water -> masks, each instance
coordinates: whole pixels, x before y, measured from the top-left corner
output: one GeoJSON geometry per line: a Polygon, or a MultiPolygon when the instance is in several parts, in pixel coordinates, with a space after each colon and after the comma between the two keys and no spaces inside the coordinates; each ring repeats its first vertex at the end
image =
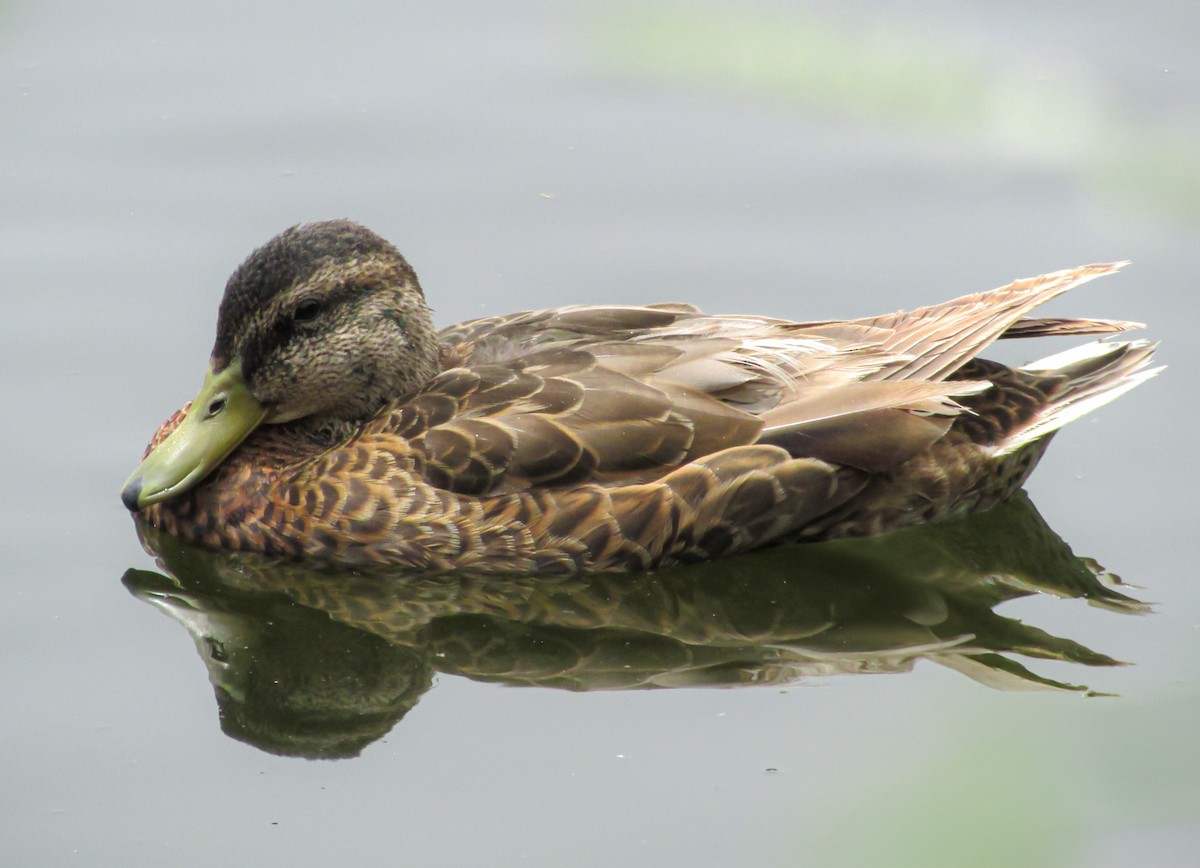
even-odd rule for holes
{"type": "MultiPolygon", "coordinates": [[[[1097,865],[1188,864],[1200,842],[1200,750],[1196,746],[1199,593],[1183,554],[1192,523],[1195,367],[1187,355],[1200,265],[1196,42],[1200,23],[1189,4],[1010,6],[922,3],[891,12],[832,4],[741,4],[735,14],[663,4],[263,4],[194,7],[48,2],[1,9],[0,252],[6,288],[0,340],[5,376],[8,497],[3,512],[3,596],[0,854],[6,864],[396,864],[1097,865]],[[154,568],[116,494],[154,427],[200,385],[224,278],[249,250],[292,222],[353,216],[395,241],[416,266],[441,322],[545,304],[687,300],[709,309],[809,318],[857,316],[914,306],[1081,262],[1131,258],[1135,265],[1057,302],[1048,312],[1146,320],[1171,370],[1058,436],[1028,489],[1040,513],[1076,553],[1096,558],[1156,603],[1154,615],[1128,616],[1041,595],[1003,602],[997,613],[1136,665],[1116,669],[1024,660],[1038,675],[1119,697],[996,690],[923,659],[908,674],[816,676],[744,689],[518,690],[480,679],[478,657],[434,661],[432,686],[393,728],[351,760],[312,762],[270,754],[223,734],[208,672],[166,599],[131,594],[154,568]]],[[[1045,355],[1050,345],[1002,347],[1006,361],[1045,355]]],[[[198,635],[233,623],[194,618],[198,635]]]]}

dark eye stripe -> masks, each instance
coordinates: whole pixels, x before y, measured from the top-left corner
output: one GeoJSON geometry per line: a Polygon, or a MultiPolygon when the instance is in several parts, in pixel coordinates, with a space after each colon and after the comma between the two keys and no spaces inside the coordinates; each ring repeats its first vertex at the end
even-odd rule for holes
{"type": "Polygon", "coordinates": [[[335,314],[340,305],[350,303],[373,292],[372,287],[354,283],[347,283],[333,288],[320,297],[303,299],[292,307],[284,306],[278,309],[272,320],[251,332],[238,351],[243,360],[243,372],[249,378],[256,374],[262,364],[288,344],[299,334],[310,334],[314,330],[306,326],[325,313],[335,314]]]}

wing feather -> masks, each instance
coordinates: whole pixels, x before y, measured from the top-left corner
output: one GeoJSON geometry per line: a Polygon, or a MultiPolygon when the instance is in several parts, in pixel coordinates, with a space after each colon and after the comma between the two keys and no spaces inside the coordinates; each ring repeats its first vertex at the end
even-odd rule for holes
{"type": "MultiPolygon", "coordinates": [[[[798,323],[762,316],[710,316],[687,304],[576,306],[482,318],[442,331],[443,358],[454,365],[378,423],[404,436],[423,461],[429,481],[456,492],[478,494],[595,482],[605,485],[665,479],[686,466],[757,444],[791,456],[875,473],[897,465],[936,443],[965,411],[960,401],[990,388],[989,368],[981,365],[950,378],[996,338],[1118,332],[1137,326],[1123,321],[1026,317],[1031,309],[1082,283],[1118,269],[1122,263],[1085,266],[1012,283],[992,292],[969,295],[938,305],[861,320],[798,323]]],[[[767,490],[748,484],[741,502],[749,515],[762,507],[767,490]]]]}

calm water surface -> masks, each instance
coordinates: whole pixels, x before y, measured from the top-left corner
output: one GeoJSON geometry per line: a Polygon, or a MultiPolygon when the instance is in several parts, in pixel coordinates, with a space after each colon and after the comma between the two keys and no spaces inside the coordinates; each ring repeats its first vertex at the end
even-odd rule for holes
{"type": "MultiPolygon", "coordinates": [[[[431,865],[1191,865],[1200,846],[1200,591],[1187,553],[1193,534],[1196,276],[1200,271],[1200,70],[1195,59],[1200,20],[1191,4],[908,4],[904,13],[826,3],[710,5],[566,3],[96,5],[62,0],[0,6],[0,161],[7,491],[4,499],[0,860],[6,865],[398,864],[431,865]],[[1051,313],[1146,320],[1172,370],[1062,433],[1028,488],[1050,531],[1017,534],[1004,522],[907,543],[767,555],[680,578],[551,583],[396,585],[384,601],[356,586],[358,613],[327,615],[328,587],[305,575],[265,573],[142,541],[116,494],[156,425],[200,384],[225,276],[250,249],[295,221],[353,216],[395,241],[417,267],[440,322],[547,304],[687,300],[713,310],[813,319],[882,313],[1084,262],[1131,258],[1135,265],[1055,303],[1051,313]],[[1114,590],[1156,603],[1151,615],[1108,600],[1114,590]],[[358,754],[357,758],[313,762],[271,752],[358,754]],[[1139,587],[1119,587],[1063,545],[1139,587]]],[[[1047,354],[1051,345],[1002,347],[1009,362],[1047,354]]]]}

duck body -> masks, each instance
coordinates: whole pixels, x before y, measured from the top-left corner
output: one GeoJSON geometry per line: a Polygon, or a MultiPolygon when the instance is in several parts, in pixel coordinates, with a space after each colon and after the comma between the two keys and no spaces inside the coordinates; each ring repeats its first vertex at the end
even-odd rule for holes
{"type": "Polygon", "coordinates": [[[870,534],[986,509],[1019,489],[1056,429],[1147,379],[1153,344],[1098,341],[1018,369],[976,357],[995,338],[1119,332],[1136,323],[1026,318],[1032,308],[1117,266],[1084,266],[910,312],[850,321],[800,323],[760,316],[710,316],[687,304],[570,307],[483,318],[435,332],[414,272],[392,246],[356,223],[333,221],[294,227],[254,252],[230,279],[222,305],[210,372],[198,399],[162,425],[122,495],[149,523],[191,543],[346,564],[504,572],[638,570],[716,557],[777,542],[870,534]]]}

